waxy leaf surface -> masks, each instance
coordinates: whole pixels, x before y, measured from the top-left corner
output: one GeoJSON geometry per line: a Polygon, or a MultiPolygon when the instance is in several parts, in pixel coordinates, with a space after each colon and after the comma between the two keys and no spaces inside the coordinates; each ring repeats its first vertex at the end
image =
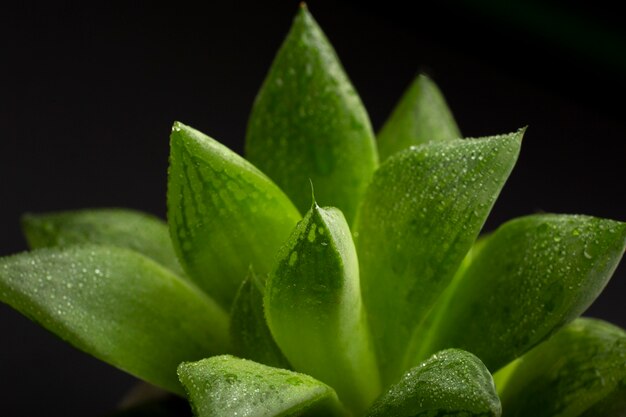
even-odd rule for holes
{"type": "Polygon", "coordinates": [[[457,347],[470,351],[480,357],[490,370],[494,371],[524,353],[565,324],[580,315],[601,292],[622,257],[626,242],[626,224],[587,216],[546,214],[523,217],[506,223],[485,239],[465,270],[457,276],[448,291],[428,337],[424,341],[424,355],[447,347],[457,347]]]}
{"type": "Polygon", "coordinates": [[[236,356],[248,359],[267,365],[282,368],[290,368],[290,365],[275,342],[265,319],[262,288],[262,281],[251,272],[239,289],[231,311],[230,330],[233,352],[236,356]]]}
{"type": "Polygon", "coordinates": [[[314,204],[281,250],[278,263],[268,279],[265,297],[265,305],[268,324],[276,341],[294,369],[311,375],[332,386],[344,404],[358,413],[363,411],[377,396],[380,390],[376,363],[360,295],[358,261],[347,223],[339,210],[334,208],[321,208],[314,204]]]}
{"type": "Polygon", "coordinates": [[[333,389],[309,376],[283,369],[274,368],[251,361],[224,355],[201,360],[197,362],[181,364],[178,370],[179,377],[186,390],[196,417],[221,417],[244,416],[264,417],[285,416],[310,416],[329,417],[346,415],[333,389]]]}
{"type": "Polygon", "coordinates": [[[4,302],[85,352],[156,385],[179,394],[183,391],[176,377],[176,368],[181,361],[197,359],[226,352],[228,348],[228,318],[219,306],[198,289],[150,259],[131,250],[114,247],[88,245],[64,248],[48,248],[11,256],[0,259],[0,301],[4,302]]]}
{"type": "Polygon", "coordinates": [[[418,145],[432,141],[441,141],[461,138],[461,134],[441,92],[432,80],[425,75],[421,74],[412,83],[398,103],[378,134],[378,148],[381,161],[396,153],[414,145],[418,145]]]}
{"type": "Polygon", "coordinates": [[[498,194],[516,161],[523,131],[512,134],[485,138],[433,142],[406,150],[388,159],[377,171],[364,199],[357,219],[355,234],[360,266],[363,297],[377,346],[384,384],[394,383],[404,370],[419,363],[414,361],[421,342],[416,330],[448,284],[477,236],[498,194]]]}
{"type": "Polygon", "coordinates": [[[277,186],[255,167],[221,144],[198,131],[176,122],[171,133],[171,148],[168,190],[168,218],[174,246],[187,273],[198,285],[228,310],[240,285],[251,266],[259,275],[268,274],[276,253],[301,216],[290,201],[277,186]]]}
{"type": "Polygon", "coordinates": [[[512,369],[503,388],[498,388],[503,403],[504,417],[576,417],[580,416],[593,417],[621,417],[626,415],[626,331],[603,321],[588,319],[577,319],[550,338],[511,364],[512,369]]]}
{"type": "Polygon", "coordinates": [[[316,196],[320,204],[339,207],[351,223],[366,187],[378,163],[376,144],[367,114],[358,96],[348,79],[332,47],[306,8],[302,7],[276,57],[254,104],[248,126],[246,141],[246,157],[277,183],[289,196],[303,214],[310,207],[309,179],[315,184],[316,196]]]}
{"type": "Polygon", "coordinates": [[[431,416],[500,417],[501,407],[491,375],[479,358],[468,352],[456,349],[449,349],[437,353],[427,360],[409,371],[383,395],[377,400],[368,413],[368,417],[414,417],[431,416]]]}
{"type": "Polygon", "coordinates": [[[78,244],[98,244],[123,247],[134,250],[147,256],[167,267],[181,277],[185,275],[177,259],[172,245],[167,225],[160,219],[148,214],[128,209],[92,209],[42,214],[27,214],[22,217],[22,227],[31,248],[52,247],[56,246],[63,247],[78,244]]]}

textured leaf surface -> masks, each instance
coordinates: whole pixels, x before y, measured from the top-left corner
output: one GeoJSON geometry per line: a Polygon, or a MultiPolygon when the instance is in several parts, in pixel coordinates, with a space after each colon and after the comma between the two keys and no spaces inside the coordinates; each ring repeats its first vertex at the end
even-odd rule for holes
{"type": "Polygon", "coordinates": [[[346,405],[359,412],[363,411],[380,392],[377,369],[360,295],[358,263],[354,246],[347,223],[339,210],[334,208],[321,208],[314,204],[281,250],[277,266],[271,274],[267,284],[265,302],[268,324],[279,346],[296,370],[309,374],[332,386],[346,405]]]}
{"type": "Polygon", "coordinates": [[[432,80],[424,74],[420,74],[409,87],[378,134],[378,148],[381,160],[383,161],[390,156],[413,145],[418,145],[432,141],[450,140],[460,138],[461,134],[441,92],[432,80]]]}
{"type": "Polygon", "coordinates": [[[603,321],[588,319],[577,319],[548,340],[529,352],[510,366],[514,367],[503,389],[498,388],[503,402],[504,415],[508,417],[571,417],[584,416],[621,417],[626,415],[626,331],[603,321]]]}
{"type": "Polygon", "coordinates": [[[256,276],[251,272],[241,286],[234,301],[231,313],[230,329],[233,351],[237,356],[267,365],[282,368],[290,368],[290,365],[275,342],[265,319],[263,301],[262,284],[256,276]]]}
{"type": "Polygon", "coordinates": [[[433,142],[404,151],[387,160],[378,170],[367,192],[356,223],[356,240],[359,257],[364,301],[376,340],[379,361],[383,372],[383,383],[395,382],[404,370],[420,362],[413,362],[420,343],[416,330],[435,302],[451,280],[460,263],[476,238],[499,192],[516,161],[523,131],[511,134],[486,138],[433,142]]]}
{"type": "Polygon", "coordinates": [[[433,328],[427,352],[449,347],[457,347],[470,351],[480,357],[490,370],[494,371],[525,352],[583,312],[604,288],[622,256],[626,242],[626,224],[587,216],[545,214],[523,217],[506,223],[486,239],[466,270],[455,278],[438,321],[433,328]]]}
{"type": "Polygon", "coordinates": [[[498,417],[501,413],[501,407],[491,375],[482,362],[471,353],[456,349],[449,349],[437,353],[427,360],[409,371],[381,397],[376,402],[368,413],[368,417],[462,416],[498,417]]]}
{"type": "Polygon", "coordinates": [[[189,276],[204,290],[212,296],[226,309],[230,309],[237,290],[251,266],[260,275],[267,274],[271,268],[274,256],[301,216],[290,201],[276,185],[252,165],[221,144],[198,131],[179,123],[175,123],[171,135],[171,148],[168,190],[168,218],[174,246],[189,276]]]}
{"type": "Polygon", "coordinates": [[[90,243],[123,247],[131,249],[149,257],[167,267],[180,276],[185,275],[176,257],[171,241],[167,225],[161,220],[151,215],[128,209],[93,209],[41,214],[27,214],[22,217],[22,226],[30,247],[34,249],[44,247],[65,246],[90,243]]]}
{"type": "Polygon", "coordinates": [[[378,162],[375,140],[366,111],[345,73],[332,47],[306,8],[302,7],[276,57],[254,104],[249,122],[246,140],[246,157],[276,182],[289,196],[302,213],[306,212],[310,205],[309,178],[315,183],[317,200],[323,205],[335,206],[342,210],[350,223],[353,219],[359,202],[378,162]]]}
{"type": "Polygon", "coordinates": [[[0,301],[6,303],[83,351],[154,384],[180,394],[182,389],[176,378],[176,368],[181,361],[192,360],[228,351],[227,315],[210,299],[198,290],[149,258],[127,249],[88,245],[79,247],[41,249],[0,259],[0,301]]]}
{"type": "Polygon", "coordinates": [[[283,416],[346,416],[333,389],[309,376],[282,369],[274,368],[247,360],[225,355],[205,359],[198,362],[181,364],[178,371],[180,380],[187,391],[196,417],[221,417],[244,416],[266,417],[283,416]]]}

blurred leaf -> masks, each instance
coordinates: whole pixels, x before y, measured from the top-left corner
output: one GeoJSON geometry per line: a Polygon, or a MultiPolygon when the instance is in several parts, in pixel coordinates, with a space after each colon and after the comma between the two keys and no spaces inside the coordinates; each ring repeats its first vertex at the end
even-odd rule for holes
{"type": "Polygon", "coordinates": [[[508,222],[487,237],[465,271],[457,276],[448,291],[428,340],[424,340],[424,350],[420,356],[448,347],[457,347],[470,351],[480,357],[490,370],[494,371],[524,353],[565,324],[578,316],[591,304],[607,283],[622,256],[626,242],[626,223],[584,216],[544,214],[524,217],[508,222]]]}
{"type": "Polygon", "coordinates": [[[358,413],[364,411],[380,392],[379,377],[360,294],[358,262],[348,226],[340,210],[333,208],[321,208],[314,204],[280,251],[277,265],[268,279],[265,297],[265,305],[268,324],[276,341],[294,369],[311,375],[332,386],[345,404],[358,413]]]}
{"type": "Polygon", "coordinates": [[[383,395],[377,400],[368,413],[368,417],[461,416],[500,417],[501,407],[491,375],[482,362],[471,353],[456,349],[450,349],[439,352],[407,373],[383,395]]]}
{"type": "Polygon", "coordinates": [[[421,323],[450,281],[479,232],[518,156],[523,129],[513,134],[484,138],[433,142],[406,150],[388,159],[376,173],[363,202],[357,219],[355,233],[357,249],[359,256],[363,297],[377,345],[379,362],[385,386],[397,380],[404,370],[419,363],[414,361],[421,342],[421,335],[417,333],[421,323]]]}
{"type": "Polygon", "coordinates": [[[621,417],[626,415],[626,331],[601,320],[585,319],[577,319],[512,364],[512,369],[505,385],[499,388],[505,417],[575,417],[579,416],[594,417],[621,417]]]}
{"type": "Polygon", "coordinates": [[[187,391],[194,413],[198,417],[216,417],[249,416],[261,417],[286,416],[346,416],[333,389],[309,376],[282,369],[274,368],[247,360],[225,355],[205,359],[198,362],[181,364],[178,371],[180,380],[187,391]]]}
{"type": "Polygon", "coordinates": [[[378,148],[381,160],[383,161],[390,156],[413,145],[418,145],[432,141],[443,141],[461,138],[461,134],[441,92],[433,81],[423,74],[419,74],[415,79],[400,100],[378,134],[378,148]]]}
{"type": "Polygon", "coordinates": [[[230,331],[233,351],[237,356],[267,365],[282,368],[290,368],[289,364],[274,340],[266,322],[263,303],[263,293],[259,287],[262,285],[252,271],[249,276],[243,282],[236,296],[231,313],[230,331]]]}
{"type": "Polygon", "coordinates": [[[172,245],[167,226],[162,220],[148,214],[128,209],[92,209],[40,214],[25,214],[22,218],[22,227],[31,248],[53,247],[58,246],[63,247],[71,245],[88,243],[117,246],[131,249],[149,257],[167,267],[178,275],[184,278],[184,273],[177,259],[172,245]]]}
{"type": "Polygon", "coordinates": [[[168,217],[174,246],[185,269],[191,278],[226,309],[230,309],[237,290],[246,276],[251,265],[261,276],[269,272],[276,253],[301,216],[290,201],[275,184],[248,162],[211,138],[189,127],[177,122],[173,127],[171,138],[171,148],[168,190],[168,217]]]}
{"type": "Polygon", "coordinates": [[[375,140],[367,114],[357,94],[348,79],[331,45],[304,5],[294,21],[291,29],[278,53],[255,101],[249,121],[246,142],[246,154],[248,159],[275,181],[289,196],[302,213],[310,207],[309,178],[315,185],[318,202],[340,208],[351,224],[359,202],[378,163],[375,140]]]}
{"type": "Polygon", "coordinates": [[[182,388],[176,378],[176,368],[181,361],[192,360],[226,352],[228,347],[227,316],[213,301],[197,289],[151,259],[127,249],[91,245],[63,248],[51,248],[0,258],[0,301],[6,303],[79,349],[151,383],[176,393],[182,393],[182,388]]]}

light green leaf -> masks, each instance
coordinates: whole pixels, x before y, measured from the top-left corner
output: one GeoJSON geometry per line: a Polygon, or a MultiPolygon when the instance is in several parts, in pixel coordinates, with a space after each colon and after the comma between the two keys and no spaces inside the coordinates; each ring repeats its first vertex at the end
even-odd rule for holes
{"type": "Polygon", "coordinates": [[[378,148],[381,160],[383,161],[390,156],[413,145],[418,145],[432,141],[442,141],[460,138],[461,134],[441,92],[433,81],[424,74],[420,74],[415,79],[400,100],[378,134],[378,148]]]}
{"type": "Polygon", "coordinates": [[[35,249],[44,247],[65,246],[90,243],[123,247],[131,249],[149,257],[167,267],[180,276],[185,275],[177,259],[172,245],[167,226],[161,219],[145,213],[127,209],[92,209],[40,214],[25,214],[22,218],[22,228],[31,248],[35,249]]]}
{"type": "Polygon", "coordinates": [[[377,400],[368,413],[367,417],[406,417],[429,416],[500,417],[501,407],[491,375],[482,362],[471,353],[456,349],[450,349],[439,352],[407,373],[382,396],[377,400]]]}
{"type": "Polygon", "coordinates": [[[248,126],[246,141],[246,154],[248,159],[275,181],[289,196],[302,213],[310,207],[309,178],[315,184],[318,201],[322,204],[339,207],[351,223],[366,187],[378,163],[375,140],[367,114],[357,94],[344,72],[334,50],[306,7],[302,6],[293,23],[292,27],[276,57],[253,106],[248,126]]]}
{"type": "Polygon", "coordinates": [[[505,417],[576,417],[580,416],[593,417],[621,417],[626,415],[626,331],[603,321],[590,319],[577,319],[512,364],[512,369],[504,387],[499,387],[505,417]]]}
{"type": "Polygon", "coordinates": [[[290,201],[276,185],[252,165],[224,146],[198,131],[177,122],[173,127],[171,138],[171,148],[168,190],[168,218],[174,247],[188,275],[205,291],[212,296],[226,309],[230,308],[239,286],[246,276],[251,265],[259,275],[267,274],[271,268],[276,253],[301,216],[290,201]]]}
{"type": "Polygon", "coordinates": [[[406,150],[388,159],[377,171],[364,199],[356,223],[355,238],[359,256],[363,297],[377,345],[379,362],[385,385],[394,382],[406,369],[419,363],[415,361],[420,339],[417,329],[453,276],[478,234],[499,192],[512,169],[518,156],[523,130],[511,134],[486,138],[432,142],[406,150]]]}
{"type": "Polygon", "coordinates": [[[176,367],[182,361],[191,360],[226,352],[228,348],[228,317],[215,303],[196,288],[152,260],[131,250],[114,247],[88,245],[63,248],[45,248],[0,259],[0,301],[6,303],[81,350],[149,382],[176,393],[181,393],[182,389],[176,377],[176,367]]]}
{"type": "Polygon", "coordinates": [[[221,417],[244,416],[266,417],[283,416],[317,416],[321,417],[346,416],[332,388],[307,375],[301,374],[283,369],[274,368],[244,359],[223,355],[202,360],[197,362],[181,364],[178,369],[179,378],[187,391],[195,416],[200,417],[221,417]]]}
{"type": "Polygon", "coordinates": [[[238,356],[271,366],[282,368],[290,368],[289,364],[272,337],[265,318],[263,300],[262,284],[257,276],[250,270],[250,274],[243,282],[236,296],[231,313],[230,330],[233,352],[238,356]]]}
{"type": "Polygon", "coordinates": [[[334,208],[321,208],[315,203],[297,227],[279,254],[278,263],[268,279],[265,297],[265,308],[269,327],[276,341],[294,369],[309,374],[334,387],[343,402],[358,413],[364,410],[380,392],[378,373],[360,294],[358,261],[347,223],[341,212],[334,208]]]}
{"type": "Polygon", "coordinates": [[[446,295],[440,310],[440,315],[433,326],[429,337],[423,341],[425,347],[422,356],[445,347],[457,347],[470,351],[480,357],[490,370],[494,371],[524,353],[565,324],[578,316],[591,304],[607,283],[622,256],[626,243],[626,224],[587,216],[544,214],[524,217],[508,222],[487,237],[463,273],[457,276],[446,295]]]}

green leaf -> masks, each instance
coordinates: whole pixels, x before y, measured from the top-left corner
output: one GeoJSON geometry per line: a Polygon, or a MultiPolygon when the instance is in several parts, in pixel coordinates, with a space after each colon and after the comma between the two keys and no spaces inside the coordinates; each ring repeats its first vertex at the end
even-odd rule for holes
{"type": "Polygon", "coordinates": [[[264,275],[270,271],[276,253],[301,216],[290,201],[276,185],[252,165],[221,144],[198,131],[177,122],[172,129],[168,193],[168,217],[174,247],[189,276],[204,290],[212,296],[226,309],[230,308],[238,288],[252,266],[257,273],[264,275]]]}
{"type": "Polygon", "coordinates": [[[340,210],[333,208],[321,208],[315,203],[297,227],[279,254],[278,263],[268,279],[265,297],[265,308],[269,327],[276,341],[294,369],[309,374],[334,387],[344,403],[357,412],[361,412],[373,401],[380,391],[378,372],[360,295],[358,261],[347,223],[340,210]]]}
{"type": "Polygon", "coordinates": [[[491,375],[482,362],[471,353],[456,349],[450,349],[439,352],[407,373],[382,396],[377,400],[368,413],[368,417],[464,416],[497,417],[501,416],[501,407],[491,375]]]}
{"type": "Polygon", "coordinates": [[[451,280],[460,263],[476,238],[497,196],[513,167],[518,156],[523,130],[511,134],[486,138],[432,142],[406,150],[388,159],[377,171],[364,199],[357,219],[355,232],[357,251],[359,256],[363,297],[377,345],[379,362],[385,385],[394,382],[406,369],[419,363],[415,361],[420,341],[418,330],[422,321],[451,280]]]}
{"type": "Polygon", "coordinates": [[[193,360],[228,351],[228,316],[210,299],[196,288],[149,258],[127,249],[90,245],[63,248],[45,248],[0,259],[0,301],[6,303],[81,350],[149,382],[176,393],[182,393],[182,388],[176,378],[176,367],[183,360],[193,360]]]}
{"type": "Polygon", "coordinates": [[[41,214],[25,214],[22,218],[22,227],[31,248],[53,247],[58,246],[63,247],[71,245],[91,243],[129,248],[149,257],[167,267],[180,276],[185,275],[177,259],[172,245],[167,226],[163,221],[151,215],[128,209],[92,209],[41,214]]]}
{"type": "Polygon", "coordinates": [[[307,375],[301,374],[283,369],[274,368],[244,359],[223,355],[202,360],[197,362],[181,364],[178,369],[179,378],[187,391],[195,417],[216,417],[249,416],[262,417],[285,416],[346,416],[332,388],[307,375]]]}
{"type": "Polygon", "coordinates": [[[304,5],[294,20],[292,27],[276,57],[253,106],[248,126],[246,141],[246,157],[277,183],[289,196],[302,213],[310,207],[309,178],[315,184],[318,201],[322,204],[339,207],[351,224],[363,194],[378,163],[375,140],[367,114],[358,96],[346,75],[331,45],[304,5]]]}
{"type": "Polygon", "coordinates": [[[621,417],[626,415],[626,334],[624,330],[603,321],[590,319],[577,319],[512,364],[513,368],[504,387],[499,387],[505,416],[510,417],[575,417],[579,416],[596,417],[621,417]]]}
{"type": "Polygon", "coordinates": [[[433,81],[424,74],[420,74],[415,79],[400,100],[378,134],[378,148],[381,160],[383,161],[390,156],[413,145],[418,145],[432,141],[445,141],[460,138],[461,134],[441,92],[433,81]]]}
{"type": "Polygon", "coordinates": [[[282,368],[290,368],[289,364],[274,340],[265,319],[263,300],[262,284],[252,271],[249,276],[243,282],[236,296],[231,312],[230,331],[232,344],[234,352],[237,356],[249,359],[267,365],[282,368]]]}
{"type": "Polygon", "coordinates": [[[480,357],[490,370],[494,371],[524,353],[565,324],[578,316],[591,304],[607,283],[622,256],[626,243],[626,223],[584,216],[544,214],[524,217],[508,222],[487,237],[463,273],[456,277],[447,294],[428,339],[423,341],[425,347],[422,356],[445,347],[457,347],[470,351],[480,357]]]}

